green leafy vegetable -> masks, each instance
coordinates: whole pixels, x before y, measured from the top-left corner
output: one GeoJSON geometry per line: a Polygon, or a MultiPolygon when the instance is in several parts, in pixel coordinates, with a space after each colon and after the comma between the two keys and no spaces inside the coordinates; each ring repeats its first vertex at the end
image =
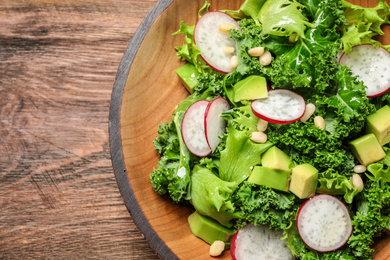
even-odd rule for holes
{"type": "Polygon", "coordinates": [[[317,193],[322,193],[334,195],[344,195],[344,199],[347,203],[351,204],[353,202],[353,198],[359,193],[359,189],[354,187],[352,182],[352,178],[340,174],[336,172],[332,169],[328,169],[328,170],[319,174],[317,193]]]}
{"type": "Polygon", "coordinates": [[[368,178],[372,180],[379,178],[387,182],[390,182],[390,148],[386,147],[384,147],[385,153],[386,151],[386,156],[381,160],[368,166],[367,169],[371,174],[372,175],[367,174],[368,178]]]}
{"type": "Polygon", "coordinates": [[[258,144],[250,140],[250,136],[244,131],[240,131],[236,129],[230,124],[228,127],[228,135],[226,143],[226,147],[221,153],[219,175],[222,180],[239,183],[243,181],[248,178],[251,173],[252,168],[256,165],[260,164],[260,157],[266,150],[272,146],[272,143],[258,144]]]}
{"type": "Polygon", "coordinates": [[[243,213],[244,215],[244,219],[256,225],[263,224],[269,224],[272,229],[284,229],[289,226],[292,218],[296,213],[299,206],[296,202],[297,198],[293,195],[288,193],[279,192],[265,186],[261,186],[246,182],[243,182],[238,191],[234,195],[233,200],[243,213]]]}
{"type": "Polygon", "coordinates": [[[250,105],[245,105],[247,106],[243,106],[236,108],[232,109],[229,111],[225,112],[222,116],[223,118],[227,120],[238,130],[246,131],[247,134],[258,131],[257,130],[257,125],[259,118],[256,117],[253,113],[250,105]]]}
{"type": "Polygon", "coordinates": [[[354,159],[353,155],[345,150],[343,144],[339,139],[316,127],[312,121],[302,124],[298,122],[288,125],[269,125],[267,132],[269,140],[275,144],[279,148],[283,150],[292,157],[292,159],[299,164],[308,163],[317,168],[320,172],[332,168],[340,172],[350,172],[354,165],[354,159]]]}
{"type": "Polygon", "coordinates": [[[237,182],[229,182],[221,180],[220,178],[213,174],[214,173],[207,168],[197,165],[193,169],[191,179],[192,183],[191,190],[191,203],[198,212],[204,215],[209,216],[218,221],[223,225],[230,227],[234,224],[230,220],[242,217],[236,210],[234,205],[230,199],[231,196],[238,186],[237,182]]]}
{"type": "MultiPolygon", "coordinates": [[[[384,35],[382,28],[381,30],[382,25],[390,23],[388,18],[390,14],[390,8],[385,0],[380,0],[377,6],[373,8],[364,8],[360,6],[352,4],[344,0],[340,1],[346,9],[344,14],[347,20],[347,26],[344,27],[344,34],[341,40],[343,45],[344,51],[345,53],[349,53],[353,46],[367,43],[372,44],[376,46],[381,46],[381,43],[378,41],[371,38],[377,35],[384,35]]],[[[384,46],[388,49],[389,49],[389,46],[384,46]]]]}
{"type": "Polygon", "coordinates": [[[195,66],[198,71],[203,74],[206,73],[212,73],[213,70],[208,66],[200,56],[201,52],[195,44],[193,35],[195,26],[189,26],[182,22],[180,24],[180,29],[172,35],[184,34],[185,38],[183,45],[175,47],[177,53],[177,57],[189,62],[195,66]]]}
{"type": "Polygon", "coordinates": [[[255,20],[258,15],[261,8],[266,0],[246,0],[237,11],[228,10],[224,11],[229,14],[231,16],[236,19],[241,19],[250,17],[255,20]]]}
{"type": "Polygon", "coordinates": [[[295,37],[296,39],[305,38],[305,34],[306,27],[310,27],[311,25],[306,17],[302,13],[303,5],[295,1],[289,0],[268,0],[262,7],[257,17],[263,27],[263,34],[270,34],[280,36],[286,36],[295,37]]]}
{"type": "Polygon", "coordinates": [[[348,244],[357,259],[372,259],[373,250],[371,247],[374,242],[374,238],[380,236],[384,230],[388,229],[389,219],[389,215],[384,213],[388,213],[390,190],[390,186],[380,179],[373,181],[368,181],[365,183],[365,187],[362,193],[357,196],[357,210],[356,214],[352,220],[353,232],[348,242],[348,244]]]}
{"type": "Polygon", "coordinates": [[[150,176],[153,188],[161,195],[168,193],[174,202],[182,202],[189,199],[190,177],[190,162],[191,156],[182,139],[180,130],[181,122],[184,112],[176,114],[170,124],[165,123],[160,126],[158,131],[159,135],[154,142],[155,146],[161,157],[158,163],[158,168],[154,170],[150,176]]]}

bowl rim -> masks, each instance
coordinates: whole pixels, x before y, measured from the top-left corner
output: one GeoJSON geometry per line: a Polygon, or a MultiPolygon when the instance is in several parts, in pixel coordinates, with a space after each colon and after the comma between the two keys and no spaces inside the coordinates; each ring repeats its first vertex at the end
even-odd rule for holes
{"type": "Polygon", "coordinates": [[[145,238],[151,247],[161,259],[179,259],[158,235],[144,214],[136,198],[128,177],[127,171],[124,160],[121,137],[121,120],[122,100],[130,69],[140,46],[143,40],[153,24],[159,17],[175,0],[159,0],[139,26],[131,40],[121,60],[116,76],[112,92],[109,113],[109,141],[112,165],[117,184],[127,209],[139,230],[144,234],[145,238]]]}

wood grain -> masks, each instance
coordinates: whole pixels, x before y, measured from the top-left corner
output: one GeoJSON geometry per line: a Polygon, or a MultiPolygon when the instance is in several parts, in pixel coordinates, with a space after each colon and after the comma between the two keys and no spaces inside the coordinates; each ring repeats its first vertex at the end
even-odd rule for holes
{"type": "Polygon", "coordinates": [[[108,115],[112,89],[119,64],[129,42],[139,25],[158,0],[126,0],[95,1],[89,0],[1,0],[0,5],[0,189],[0,259],[159,259],[136,227],[123,202],[113,172],[110,158],[108,138],[108,115]]]}

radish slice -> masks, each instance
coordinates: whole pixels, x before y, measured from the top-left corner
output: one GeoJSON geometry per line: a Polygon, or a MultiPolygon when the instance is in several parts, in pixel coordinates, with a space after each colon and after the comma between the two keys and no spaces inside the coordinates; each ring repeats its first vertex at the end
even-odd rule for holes
{"type": "Polygon", "coordinates": [[[210,102],[206,100],[199,100],[191,105],[184,114],[181,125],[181,132],[183,140],[186,146],[190,152],[200,157],[204,157],[210,154],[211,150],[207,142],[205,134],[204,122],[204,118],[206,109],[210,102]]]}
{"type": "Polygon", "coordinates": [[[296,222],[298,231],[300,236],[307,246],[317,251],[324,252],[332,251],[337,249],[344,245],[348,240],[352,233],[352,225],[348,210],[344,203],[335,197],[331,196],[332,195],[321,194],[305,202],[299,209],[296,222]]]}
{"type": "Polygon", "coordinates": [[[294,122],[300,119],[304,114],[306,107],[305,101],[303,97],[296,93],[290,90],[284,89],[275,89],[268,91],[268,98],[254,100],[251,105],[253,113],[258,117],[262,119],[271,123],[280,124],[286,124],[294,122]]]}
{"type": "Polygon", "coordinates": [[[211,150],[214,152],[216,148],[219,144],[221,140],[219,137],[225,132],[227,124],[226,120],[221,117],[221,114],[229,110],[230,106],[227,100],[221,97],[212,100],[206,108],[205,117],[206,140],[211,150]]]}
{"type": "Polygon", "coordinates": [[[354,76],[358,76],[358,79],[362,81],[366,87],[366,92],[368,97],[375,97],[383,94],[390,89],[390,53],[385,49],[381,47],[376,49],[374,46],[367,44],[355,46],[348,54],[348,55],[344,53],[340,58],[339,63],[350,67],[354,76]]]}
{"type": "Polygon", "coordinates": [[[283,231],[272,231],[266,225],[254,226],[253,224],[249,224],[238,231],[234,235],[231,240],[231,246],[230,250],[233,260],[256,260],[261,259],[286,260],[293,259],[293,256],[290,250],[282,239],[283,235],[283,231]]]}
{"type": "Polygon", "coordinates": [[[201,51],[201,57],[208,65],[214,69],[223,73],[228,73],[234,70],[230,66],[230,60],[235,55],[235,51],[232,53],[225,53],[223,49],[226,47],[233,47],[235,50],[235,43],[233,39],[227,37],[230,35],[226,32],[221,32],[219,28],[221,25],[226,24],[233,25],[235,29],[239,29],[237,22],[227,14],[217,11],[213,11],[205,14],[200,18],[195,27],[194,34],[194,40],[196,45],[201,51]]]}

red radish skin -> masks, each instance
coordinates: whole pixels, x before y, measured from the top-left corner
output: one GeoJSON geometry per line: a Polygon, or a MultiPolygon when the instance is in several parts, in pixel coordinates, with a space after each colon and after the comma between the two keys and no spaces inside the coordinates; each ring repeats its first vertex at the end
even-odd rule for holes
{"type": "Polygon", "coordinates": [[[292,123],[300,119],[304,114],[306,107],[305,101],[302,96],[290,90],[286,89],[274,89],[268,91],[268,98],[254,100],[251,105],[253,113],[258,117],[262,119],[271,123],[278,124],[287,124],[292,123]]]}
{"type": "Polygon", "coordinates": [[[390,89],[390,53],[385,49],[381,47],[377,48],[369,44],[354,46],[347,56],[344,52],[339,60],[339,63],[350,67],[353,75],[358,76],[358,80],[362,80],[366,88],[367,97],[374,97],[382,95],[390,89]]]}
{"type": "Polygon", "coordinates": [[[236,29],[240,29],[237,23],[232,17],[225,13],[218,11],[213,11],[205,14],[200,18],[195,27],[194,34],[194,42],[201,52],[201,58],[212,68],[217,71],[224,73],[229,73],[235,70],[230,67],[230,60],[237,53],[226,53],[223,51],[223,47],[236,47],[233,39],[228,38],[229,33],[219,31],[219,26],[223,24],[232,24],[236,29]]]}
{"type": "Polygon", "coordinates": [[[210,154],[211,150],[207,142],[205,134],[204,120],[205,114],[206,109],[210,102],[206,100],[199,100],[191,105],[184,114],[181,125],[181,132],[183,140],[186,146],[190,152],[200,157],[204,157],[210,154]]]}
{"type": "Polygon", "coordinates": [[[212,100],[206,108],[204,124],[205,124],[205,128],[206,140],[213,153],[221,141],[220,136],[225,132],[227,124],[226,120],[221,117],[222,113],[227,111],[231,108],[228,102],[225,98],[219,97],[212,100]]]}
{"type": "Polygon", "coordinates": [[[343,246],[348,240],[352,233],[352,225],[348,210],[344,203],[335,197],[327,194],[320,194],[311,199],[308,200],[302,204],[298,212],[296,222],[298,232],[305,244],[314,250],[321,252],[327,252],[336,250],[343,246]]]}
{"type": "Polygon", "coordinates": [[[257,260],[262,259],[285,260],[289,260],[293,259],[293,255],[283,239],[281,239],[283,236],[283,231],[274,231],[270,230],[268,226],[263,225],[257,226],[252,225],[254,224],[249,224],[241,229],[237,231],[231,239],[231,243],[230,252],[233,260],[257,260]]]}
{"type": "Polygon", "coordinates": [[[235,256],[236,245],[236,241],[238,233],[239,232],[236,232],[231,239],[230,253],[231,253],[232,260],[237,260],[235,256]]]}

